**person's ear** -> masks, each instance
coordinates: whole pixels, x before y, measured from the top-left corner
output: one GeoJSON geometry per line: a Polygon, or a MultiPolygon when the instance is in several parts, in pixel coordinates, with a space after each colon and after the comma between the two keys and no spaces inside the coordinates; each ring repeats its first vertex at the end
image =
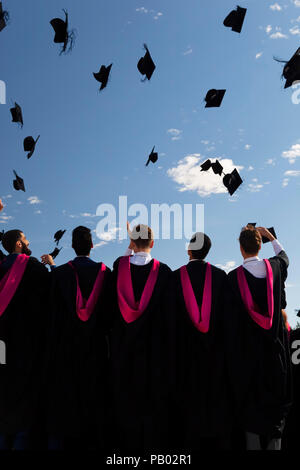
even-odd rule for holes
{"type": "Polygon", "coordinates": [[[91,245],[91,249],[95,248],[94,247],[93,242],[91,245]]]}
{"type": "Polygon", "coordinates": [[[192,258],[192,251],[190,250],[188,250],[187,253],[190,259],[192,258]]]}
{"type": "Polygon", "coordinates": [[[150,247],[150,249],[152,249],[154,245],[154,240],[151,240],[150,247]]]}

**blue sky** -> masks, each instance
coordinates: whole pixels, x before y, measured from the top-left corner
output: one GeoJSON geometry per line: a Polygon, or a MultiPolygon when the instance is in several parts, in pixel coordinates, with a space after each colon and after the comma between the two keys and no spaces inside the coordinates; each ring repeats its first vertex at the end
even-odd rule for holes
{"type": "MultiPolygon", "coordinates": [[[[238,35],[222,25],[224,18],[237,4],[231,0],[152,1],[120,0],[101,1],[53,0],[45,2],[11,0],[3,2],[12,17],[9,26],[0,33],[1,59],[0,79],[7,85],[7,105],[0,104],[1,153],[0,194],[6,206],[0,217],[0,229],[21,228],[30,240],[33,253],[37,257],[54,249],[53,234],[59,229],[67,229],[57,263],[61,264],[72,258],[71,229],[82,224],[94,230],[99,220],[95,213],[99,204],[108,203],[118,206],[119,195],[127,195],[128,204],[143,203],[150,210],[151,203],[205,204],[205,231],[212,237],[213,246],[208,260],[222,266],[235,266],[241,262],[237,239],[241,227],[248,222],[274,227],[291,260],[287,285],[288,313],[292,325],[297,321],[293,310],[300,307],[299,203],[300,149],[299,119],[300,106],[293,103],[292,96],[296,89],[285,90],[281,79],[282,65],[273,60],[273,56],[288,60],[299,46],[300,26],[300,0],[240,0],[239,5],[248,8],[242,33],[238,35]],[[225,193],[217,176],[199,174],[199,164],[208,157],[223,160],[225,171],[239,166],[244,183],[232,199],[225,193]],[[71,54],[59,56],[59,46],[54,44],[50,19],[63,16],[62,8],[68,9],[70,26],[76,30],[76,43],[71,54]],[[147,43],[157,67],[150,82],[142,83],[136,65],[143,52],[143,43],[147,43]],[[221,109],[205,109],[203,100],[209,88],[227,88],[221,109]],[[100,95],[92,73],[113,62],[109,85],[100,95]],[[28,161],[22,147],[24,136],[41,134],[34,156],[28,161]],[[9,109],[15,100],[23,107],[24,129],[12,123],[9,109]],[[25,179],[26,193],[16,192],[12,187],[13,168],[25,179]],[[160,155],[157,165],[144,166],[153,144],[160,155]]],[[[186,262],[185,240],[157,240],[153,255],[174,269],[186,262]]],[[[104,245],[94,234],[96,247],[92,257],[109,265],[125,250],[127,243],[107,240],[104,245]]],[[[272,256],[272,246],[263,247],[262,257],[272,256]]]]}

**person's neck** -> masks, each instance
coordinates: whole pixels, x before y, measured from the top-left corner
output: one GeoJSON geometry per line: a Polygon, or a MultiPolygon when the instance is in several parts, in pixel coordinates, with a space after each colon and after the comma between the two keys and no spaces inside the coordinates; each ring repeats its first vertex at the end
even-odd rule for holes
{"type": "Polygon", "coordinates": [[[244,254],[243,257],[245,261],[247,259],[250,258],[258,257],[258,253],[254,254],[244,254]]]}
{"type": "Polygon", "coordinates": [[[76,257],[88,257],[89,259],[90,255],[90,254],[86,255],[76,255],[76,257]]]}
{"type": "Polygon", "coordinates": [[[18,255],[23,253],[15,251],[9,254],[13,255],[18,255]]]}
{"type": "Polygon", "coordinates": [[[151,253],[151,249],[144,248],[146,249],[142,249],[134,250],[134,252],[135,254],[143,252],[144,253],[150,254],[151,253]]]}

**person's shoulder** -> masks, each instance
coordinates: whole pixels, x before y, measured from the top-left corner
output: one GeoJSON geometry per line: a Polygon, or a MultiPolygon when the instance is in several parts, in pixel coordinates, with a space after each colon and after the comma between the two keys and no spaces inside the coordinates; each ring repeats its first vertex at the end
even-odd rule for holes
{"type": "Polygon", "coordinates": [[[166,273],[167,273],[171,274],[172,272],[171,268],[166,264],[162,262],[159,261],[160,270],[166,273]]]}
{"type": "Polygon", "coordinates": [[[118,267],[120,260],[124,257],[122,256],[119,257],[114,261],[113,266],[113,271],[117,269],[118,269],[118,267]]]}
{"type": "Polygon", "coordinates": [[[37,258],[30,256],[28,260],[28,264],[31,268],[38,269],[44,271],[48,271],[45,265],[38,260],[37,258]]]}
{"type": "Polygon", "coordinates": [[[212,264],[211,263],[212,273],[216,276],[217,276],[221,278],[226,278],[227,276],[225,271],[219,267],[212,264]]]}

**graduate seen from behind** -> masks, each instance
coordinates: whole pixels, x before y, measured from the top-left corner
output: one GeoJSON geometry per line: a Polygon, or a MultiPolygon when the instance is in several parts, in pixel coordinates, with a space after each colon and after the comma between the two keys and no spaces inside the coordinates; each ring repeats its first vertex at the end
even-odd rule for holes
{"type": "Polygon", "coordinates": [[[113,392],[113,406],[114,446],[124,449],[141,450],[164,448],[166,440],[166,427],[167,423],[166,408],[165,362],[166,358],[165,347],[165,328],[164,300],[171,270],[168,266],[151,257],[151,251],[154,245],[154,236],[150,227],[141,224],[136,226],[131,232],[128,225],[130,244],[125,256],[118,258],[115,262],[113,268],[113,294],[114,316],[111,338],[111,373],[113,392]]]}
{"type": "Polygon", "coordinates": [[[171,394],[174,422],[172,427],[173,435],[173,448],[180,448],[197,451],[205,449],[226,450],[230,444],[231,422],[230,418],[231,414],[224,348],[224,325],[226,310],[229,303],[228,294],[228,283],[226,273],[205,260],[211,249],[211,240],[205,233],[197,232],[192,238],[189,244],[187,253],[189,258],[188,264],[173,272],[169,291],[169,326],[172,331],[171,337],[169,367],[170,372],[171,394]]]}
{"type": "Polygon", "coordinates": [[[291,403],[291,366],[287,331],[282,313],[284,298],[283,293],[289,262],[287,255],[278,241],[268,230],[262,227],[254,228],[250,224],[242,229],[239,239],[241,253],[244,259],[243,265],[227,274],[234,296],[234,302],[228,318],[228,332],[226,336],[230,353],[230,367],[232,383],[236,404],[236,413],[239,427],[245,432],[247,450],[281,450],[281,438],[284,425],[291,403]],[[262,236],[272,242],[275,254],[273,258],[260,260],[259,255],[262,244],[262,236]]]}
{"type": "Polygon", "coordinates": [[[39,424],[38,419],[40,415],[41,382],[44,352],[46,315],[45,308],[45,298],[48,294],[48,288],[49,274],[45,266],[35,258],[31,257],[29,242],[21,230],[10,230],[2,236],[2,246],[9,254],[0,264],[0,340],[6,347],[6,359],[5,364],[0,364],[0,450],[18,449],[23,450],[31,448],[33,444],[33,438],[39,424]]]}
{"type": "MultiPolygon", "coordinates": [[[[107,302],[111,270],[102,263],[97,263],[89,258],[93,245],[90,229],[81,226],[74,229],[72,235],[72,246],[76,254],[75,259],[54,269],[52,273],[49,325],[48,329],[47,384],[48,397],[47,406],[47,428],[49,436],[49,449],[74,448],[88,449],[105,445],[105,421],[107,394],[107,370],[108,356],[107,335],[110,311],[107,302]]],[[[45,261],[51,261],[51,257],[45,261]]]]}

